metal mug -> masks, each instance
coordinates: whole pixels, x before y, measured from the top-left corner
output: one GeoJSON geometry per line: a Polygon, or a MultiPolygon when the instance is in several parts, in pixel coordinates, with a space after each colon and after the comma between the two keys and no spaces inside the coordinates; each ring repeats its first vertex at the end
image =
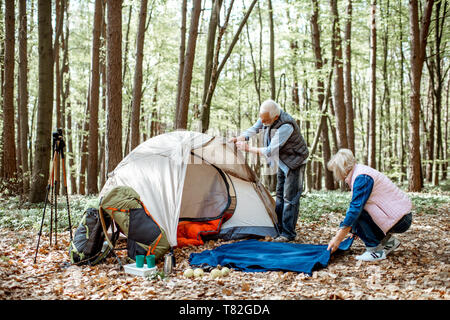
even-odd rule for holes
{"type": "Polygon", "coordinates": [[[165,274],[169,274],[172,272],[174,265],[174,257],[172,253],[169,253],[165,255],[164,265],[164,269],[163,269],[165,274]]]}

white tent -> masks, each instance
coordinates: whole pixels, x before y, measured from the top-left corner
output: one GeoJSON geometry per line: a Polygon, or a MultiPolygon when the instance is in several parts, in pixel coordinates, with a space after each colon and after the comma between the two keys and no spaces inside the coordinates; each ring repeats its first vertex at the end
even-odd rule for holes
{"type": "Polygon", "coordinates": [[[177,246],[177,228],[180,220],[205,221],[217,218],[225,212],[231,216],[220,228],[220,232],[216,237],[228,239],[234,239],[250,236],[277,236],[274,200],[245,162],[242,153],[221,137],[214,137],[197,132],[176,131],[157,136],[142,143],[126,156],[113,171],[108,175],[108,179],[100,193],[100,198],[115,186],[128,186],[134,189],[159,225],[165,230],[171,246],[177,246]]]}

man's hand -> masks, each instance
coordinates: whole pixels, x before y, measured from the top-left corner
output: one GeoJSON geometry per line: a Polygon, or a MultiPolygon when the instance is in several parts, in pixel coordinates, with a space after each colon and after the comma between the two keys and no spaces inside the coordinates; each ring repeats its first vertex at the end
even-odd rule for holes
{"type": "Polygon", "coordinates": [[[238,141],[237,140],[236,145],[239,150],[249,152],[249,147],[248,143],[247,143],[244,141],[238,141]]]}
{"type": "Polygon", "coordinates": [[[229,142],[227,143],[235,143],[239,141],[245,141],[245,137],[243,136],[239,136],[237,137],[233,137],[227,141],[229,142]]]}

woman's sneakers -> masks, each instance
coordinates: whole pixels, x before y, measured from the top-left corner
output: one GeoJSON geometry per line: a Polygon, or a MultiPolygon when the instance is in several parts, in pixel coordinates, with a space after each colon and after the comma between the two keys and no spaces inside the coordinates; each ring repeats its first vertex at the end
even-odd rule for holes
{"type": "Polygon", "coordinates": [[[372,248],[366,248],[366,253],[365,251],[362,255],[356,256],[357,261],[358,260],[367,261],[371,262],[372,261],[376,261],[385,259],[387,255],[396,249],[400,246],[400,241],[396,238],[392,236],[388,238],[387,238],[383,241],[376,247],[372,248]]]}
{"type": "Polygon", "coordinates": [[[374,261],[382,260],[386,258],[386,254],[384,250],[372,250],[368,249],[361,255],[356,256],[357,261],[358,260],[371,262],[374,261]]]}
{"type": "Polygon", "coordinates": [[[388,241],[382,242],[383,248],[387,256],[390,252],[391,252],[398,248],[400,245],[400,241],[396,238],[392,236],[387,240],[388,241]]]}

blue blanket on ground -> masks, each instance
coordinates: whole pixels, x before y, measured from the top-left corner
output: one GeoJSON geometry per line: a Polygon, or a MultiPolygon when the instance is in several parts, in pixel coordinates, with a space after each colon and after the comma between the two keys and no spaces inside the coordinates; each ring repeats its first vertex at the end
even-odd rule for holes
{"type": "MultiPolygon", "coordinates": [[[[206,250],[200,253],[192,253],[189,258],[189,263],[194,267],[215,267],[218,265],[230,267],[240,271],[249,272],[280,271],[289,271],[305,273],[311,275],[313,270],[327,266],[330,259],[330,251],[327,250],[327,245],[267,242],[252,239],[223,245],[211,250],[206,250]]],[[[338,251],[344,251],[349,249],[353,242],[353,238],[348,238],[340,244],[338,251]]]]}

